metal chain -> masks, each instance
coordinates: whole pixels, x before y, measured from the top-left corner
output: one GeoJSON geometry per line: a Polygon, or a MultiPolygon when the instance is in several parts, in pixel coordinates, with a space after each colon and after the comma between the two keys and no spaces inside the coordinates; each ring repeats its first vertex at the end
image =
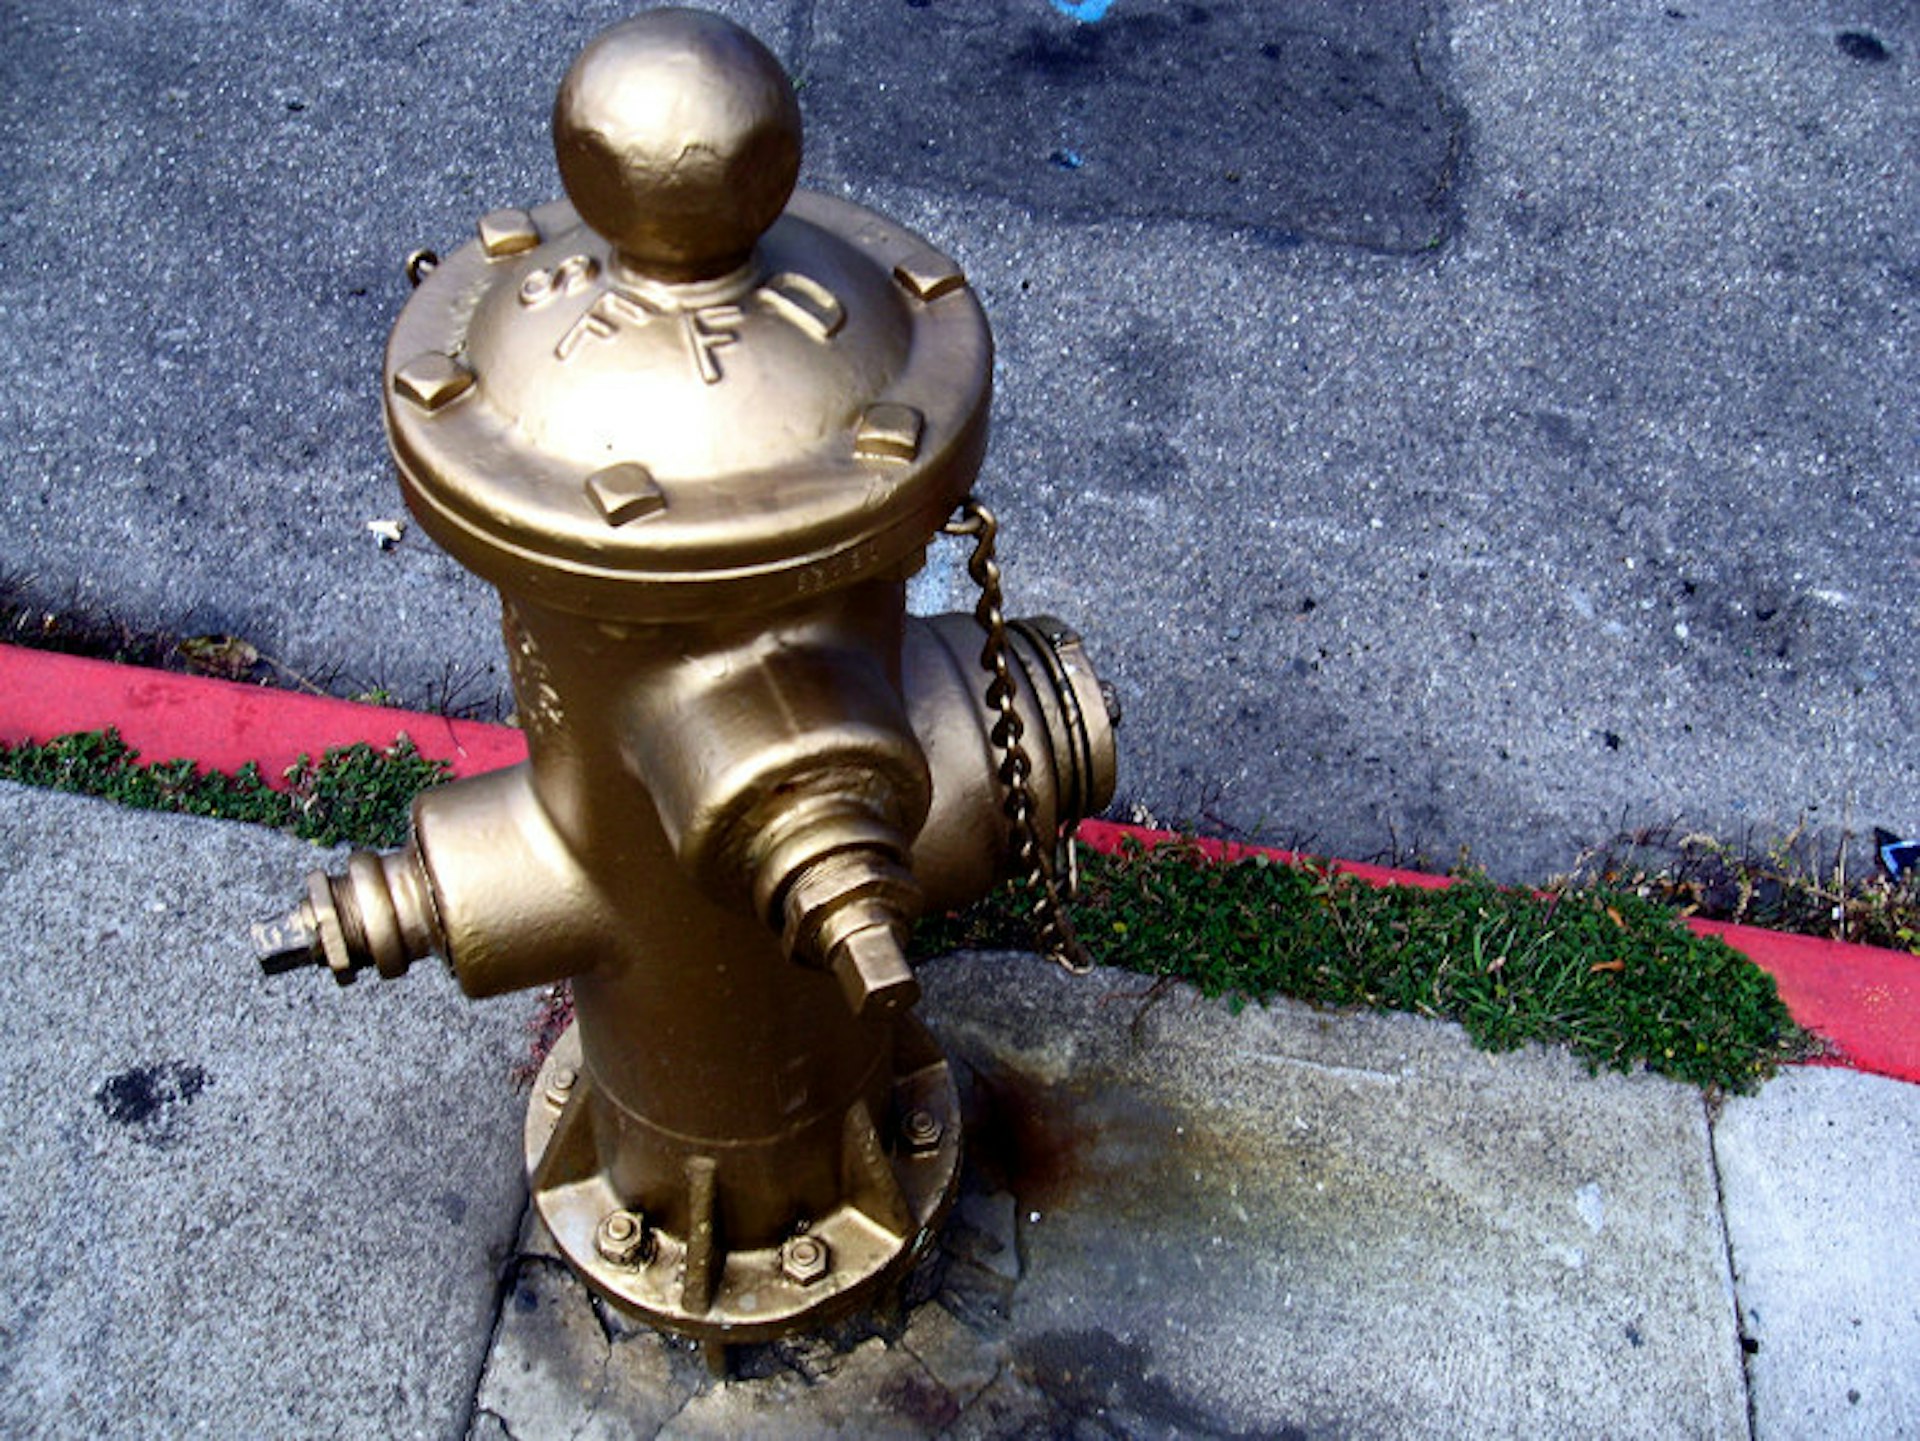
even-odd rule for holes
{"type": "MultiPolygon", "coordinates": [[[[1006,626],[999,568],[995,555],[998,524],[992,512],[971,495],[962,502],[957,516],[943,527],[945,534],[975,539],[966,569],[981,593],[973,614],[986,636],[979,663],[990,677],[985,701],[999,713],[990,737],[1003,756],[997,773],[1005,793],[1002,808],[1010,824],[1039,951],[1073,974],[1086,974],[1094,964],[1068,917],[1058,876],[1060,867],[1041,838],[1029,779],[1033,766],[1022,741],[1025,727],[1015,707],[1015,687],[1007,657],[1006,626]]],[[[1070,829],[1055,840],[1064,848],[1070,883],[1078,875],[1070,829]]]]}
{"type": "Polygon", "coordinates": [[[404,263],[405,273],[410,285],[416,288],[438,267],[440,260],[435,251],[424,248],[416,250],[408,255],[404,263]]]}

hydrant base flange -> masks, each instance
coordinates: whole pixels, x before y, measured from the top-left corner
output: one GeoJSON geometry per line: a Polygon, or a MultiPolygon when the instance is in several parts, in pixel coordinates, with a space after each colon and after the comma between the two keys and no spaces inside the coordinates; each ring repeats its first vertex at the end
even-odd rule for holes
{"type": "Polygon", "coordinates": [[[687,1224],[676,1231],[650,1223],[647,1198],[621,1194],[593,1142],[593,1082],[585,1070],[577,1022],[556,1043],[536,1078],[525,1127],[525,1150],[534,1206],[563,1257],[604,1299],[654,1326],[703,1341],[737,1344],[770,1341],[837,1319],[878,1301],[930,1247],[957,1192],[961,1155],[960,1103],[949,1065],[917,1017],[900,1017],[890,1116],[873,1117],[858,1101],[847,1111],[842,1148],[847,1200],[824,1216],[796,1218],[792,1233],[777,1245],[729,1251],[719,1220],[724,1156],[695,1156],[685,1164],[687,1224]],[[631,1237],[625,1245],[610,1249],[605,1238],[610,1217],[631,1237]]]}

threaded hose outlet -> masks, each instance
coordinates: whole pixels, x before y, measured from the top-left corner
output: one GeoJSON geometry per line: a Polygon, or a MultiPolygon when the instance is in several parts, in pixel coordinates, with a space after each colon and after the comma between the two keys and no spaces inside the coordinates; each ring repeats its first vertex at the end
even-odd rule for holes
{"type": "Polygon", "coordinates": [[[262,972],[274,976],[312,964],[327,967],[341,986],[351,983],[359,971],[372,968],[390,980],[405,974],[413,961],[441,949],[430,894],[416,853],[411,847],[384,855],[358,850],[349,856],[345,874],[336,877],[317,870],[307,876],[307,897],[284,918],[254,923],[250,934],[262,972]]]}

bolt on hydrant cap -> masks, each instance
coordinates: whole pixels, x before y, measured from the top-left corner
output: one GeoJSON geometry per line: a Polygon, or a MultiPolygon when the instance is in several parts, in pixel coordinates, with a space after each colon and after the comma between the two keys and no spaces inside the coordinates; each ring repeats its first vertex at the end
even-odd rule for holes
{"type": "Polygon", "coordinates": [[[643,14],[603,32],[584,49],[567,72],[553,110],[553,138],[563,186],[579,215],[641,273],[678,280],[714,277],[737,267],[785,207],[798,177],[801,152],[801,118],[791,84],[778,62],[752,35],[721,16],[671,8],[643,14]]]}

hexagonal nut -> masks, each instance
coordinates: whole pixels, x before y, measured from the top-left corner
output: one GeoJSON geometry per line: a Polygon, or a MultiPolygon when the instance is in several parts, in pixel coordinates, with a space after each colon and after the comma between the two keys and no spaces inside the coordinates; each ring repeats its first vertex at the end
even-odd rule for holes
{"type": "Polygon", "coordinates": [[[651,1258],[654,1249],[653,1238],[645,1217],[642,1213],[621,1209],[609,1212],[601,1221],[596,1229],[595,1242],[599,1255],[610,1264],[629,1267],[642,1265],[651,1258]]]}
{"type": "Polygon", "coordinates": [[[830,1250],[825,1242],[811,1235],[803,1235],[789,1240],[782,1245],[780,1253],[781,1273],[790,1281],[803,1287],[821,1280],[828,1272],[831,1264],[830,1250]]]}
{"type": "Polygon", "coordinates": [[[830,966],[854,1015],[863,1019],[876,1015],[889,1015],[909,1009],[920,999],[920,985],[902,951],[900,940],[889,925],[879,924],[862,927],[842,939],[831,952],[830,966]]]}
{"type": "Polygon", "coordinates": [[[917,1153],[929,1151],[937,1147],[945,1130],[941,1121],[927,1108],[914,1108],[908,1112],[902,1121],[900,1131],[901,1140],[909,1151],[917,1153]]]}
{"type": "Polygon", "coordinates": [[[570,1100],[578,1082],[578,1073],[570,1067],[557,1067],[550,1077],[544,1095],[545,1102],[556,1110],[563,1109],[570,1100]]]}

